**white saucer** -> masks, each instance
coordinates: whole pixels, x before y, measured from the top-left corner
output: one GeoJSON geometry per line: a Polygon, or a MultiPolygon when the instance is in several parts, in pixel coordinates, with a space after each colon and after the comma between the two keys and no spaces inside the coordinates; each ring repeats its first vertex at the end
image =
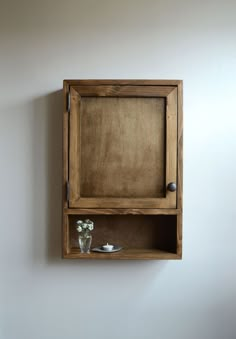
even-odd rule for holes
{"type": "Polygon", "coordinates": [[[96,252],[107,253],[111,253],[119,251],[123,248],[119,246],[115,246],[114,244],[114,248],[113,246],[112,250],[105,250],[101,247],[97,247],[92,249],[92,251],[96,252]]]}

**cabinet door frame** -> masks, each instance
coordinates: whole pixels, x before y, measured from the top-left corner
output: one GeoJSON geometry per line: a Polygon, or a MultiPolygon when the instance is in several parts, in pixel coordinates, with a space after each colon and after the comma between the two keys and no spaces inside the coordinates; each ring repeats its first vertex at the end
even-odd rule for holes
{"type": "Polygon", "coordinates": [[[168,182],[177,182],[177,170],[178,166],[177,151],[178,146],[179,100],[181,93],[178,92],[181,81],[173,81],[111,80],[98,80],[90,81],[82,80],[78,81],[74,80],[67,80],[64,84],[65,94],[70,93],[70,105],[69,109],[66,108],[64,123],[64,136],[68,138],[64,141],[64,153],[66,153],[67,163],[64,169],[64,177],[69,181],[70,189],[69,199],[65,205],[68,208],[120,208],[178,208],[177,204],[178,182],[177,185],[177,191],[171,193],[167,189],[168,182]],[[133,96],[142,97],[161,97],[166,99],[166,171],[165,176],[166,184],[166,196],[161,198],[118,198],[80,197],[80,162],[75,160],[79,151],[80,143],[80,135],[77,126],[80,126],[79,118],[80,114],[79,109],[79,102],[83,96],[88,96],[97,97],[105,96],[129,97],[133,96]],[[68,146],[69,152],[65,150],[68,146]]]}

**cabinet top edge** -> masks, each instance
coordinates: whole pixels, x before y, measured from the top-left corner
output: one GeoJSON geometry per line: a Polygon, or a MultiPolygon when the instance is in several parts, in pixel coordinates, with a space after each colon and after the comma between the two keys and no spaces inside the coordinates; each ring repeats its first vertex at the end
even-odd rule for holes
{"type": "Polygon", "coordinates": [[[64,85],[74,86],[79,85],[89,86],[96,85],[140,85],[145,86],[151,85],[168,86],[172,85],[173,86],[178,86],[183,84],[183,80],[171,80],[165,79],[161,80],[147,79],[149,80],[143,79],[92,79],[66,79],[64,80],[63,81],[64,85]]]}

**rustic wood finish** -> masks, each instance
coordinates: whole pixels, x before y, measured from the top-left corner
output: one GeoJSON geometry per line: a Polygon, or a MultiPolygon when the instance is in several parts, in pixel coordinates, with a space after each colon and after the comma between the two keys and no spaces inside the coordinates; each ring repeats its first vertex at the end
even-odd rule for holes
{"type": "Polygon", "coordinates": [[[104,209],[105,208],[94,209],[90,208],[86,209],[71,209],[65,208],[64,211],[65,214],[70,215],[93,214],[110,215],[137,215],[135,214],[142,215],[177,215],[181,213],[181,209],[123,209],[119,208],[109,209],[108,208],[104,209]]]}
{"type": "Polygon", "coordinates": [[[80,96],[87,97],[148,97],[158,97],[162,98],[168,96],[172,92],[175,87],[171,86],[138,86],[116,85],[99,85],[95,86],[75,86],[74,88],[80,96]]]}
{"type": "Polygon", "coordinates": [[[63,240],[62,238],[63,254],[65,255],[70,253],[70,249],[69,234],[69,216],[65,214],[63,216],[63,240]]]}
{"type": "Polygon", "coordinates": [[[68,161],[69,155],[68,157],[69,142],[68,138],[69,134],[69,128],[68,124],[69,120],[69,114],[67,110],[67,99],[69,91],[69,86],[64,80],[64,86],[63,91],[64,99],[63,118],[63,207],[67,207],[68,203],[66,197],[66,186],[68,179],[68,175],[69,171],[68,166],[68,161]]]}
{"type": "Polygon", "coordinates": [[[178,86],[178,134],[177,153],[178,165],[177,170],[178,178],[177,183],[178,187],[177,196],[177,208],[181,210],[181,212],[177,219],[177,253],[181,259],[182,257],[182,249],[183,227],[182,225],[183,221],[183,217],[182,213],[183,207],[183,156],[183,85],[182,81],[181,81],[178,86]]]}
{"type": "Polygon", "coordinates": [[[80,99],[78,94],[72,87],[70,97],[71,95],[70,104],[70,136],[69,141],[70,139],[69,150],[69,168],[70,190],[70,205],[73,206],[75,201],[77,201],[80,197],[80,138],[81,132],[79,115],[80,99]]]}
{"type": "MultiPolygon", "coordinates": [[[[166,186],[171,182],[176,182],[177,178],[177,90],[175,89],[168,95],[167,99],[166,120],[166,186]]],[[[176,208],[176,192],[171,192],[167,190],[166,194],[166,198],[168,202],[168,208],[176,208]]]]}
{"type": "MultiPolygon", "coordinates": [[[[159,208],[176,208],[176,200],[173,207],[171,203],[169,205],[168,202],[172,199],[168,198],[171,197],[169,191],[165,198],[115,198],[111,197],[103,198],[79,198],[76,200],[70,200],[70,208],[152,208],[150,209],[159,208]]],[[[173,195],[176,196],[176,192],[172,192],[173,195]]]]}
{"type": "Polygon", "coordinates": [[[75,208],[113,208],[117,207],[126,208],[176,208],[176,192],[166,192],[166,188],[169,182],[176,182],[177,118],[177,91],[175,87],[161,86],[75,86],[71,91],[70,134],[70,178],[71,190],[69,206],[75,208]],[[106,97],[107,93],[113,97],[106,97]]]}
{"type": "Polygon", "coordinates": [[[110,85],[119,85],[140,86],[178,86],[182,84],[182,80],[152,80],[134,79],[130,80],[126,79],[114,79],[116,80],[110,79],[105,79],[99,80],[95,79],[87,80],[76,80],[73,79],[69,80],[64,80],[64,83],[68,84],[70,86],[89,86],[110,85]]]}
{"type": "Polygon", "coordinates": [[[81,170],[81,197],[117,197],[136,198],[140,197],[144,198],[165,197],[165,174],[164,170],[165,156],[164,133],[165,102],[163,98],[99,98],[94,97],[81,99],[81,170]]]}
{"type": "Polygon", "coordinates": [[[157,249],[138,249],[130,248],[126,249],[127,248],[123,249],[119,252],[111,253],[102,253],[92,252],[89,254],[81,254],[79,249],[72,249],[70,253],[64,255],[65,260],[66,259],[91,259],[102,260],[100,259],[107,260],[172,260],[181,259],[181,257],[177,254],[164,251],[157,249]]]}
{"type": "Polygon", "coordinates": [[[182,259],[182,194],[183,180],[182,176],[183,156],[182,81],[178,80],[64,80],[64,98],[63,159],[64,163],[63,182],[63,258],[100,259],[182,259]],[[123,246],[123,251],[106,254],[101,253],[81,254],[78,245],[78,234],[75,227],[76,220],[88,218],[95,222],[92,247],[98,246],[108,241],[123,246]],[[177,192],[169,192],[166,185],[171,182],[177,182],[177,192]],[[67,200],[66,182],[70,183],[69,200],[67,200]],[[68,93],[70,93],[70,110],[68,110],[68,93]]]}
{"type": "Polygon", "coordinates": [[[178,185],[177,200],[177,208],[183,209],[183,203],[182,199],[183,193],[183,110],[183,85],[181,81],[178,86],[178,136],[177,141],[178,139],[177,147],[178,167],[178,172],[177,170],[178,175],[178,179],[177,181],[178,185]]]}

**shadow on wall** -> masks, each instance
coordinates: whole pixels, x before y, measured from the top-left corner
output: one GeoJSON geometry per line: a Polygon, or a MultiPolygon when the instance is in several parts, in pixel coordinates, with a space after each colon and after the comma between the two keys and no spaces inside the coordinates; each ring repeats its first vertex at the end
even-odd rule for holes
{"type": "MultiPolygon", "coordinates": [[[[41,97],[36,98],[33,102],[33,115],[32,128],[33,132],[32,139],[32,161],[33,181],[32,185],[33,199],[31,203],[32,209],[32,243],[31,251],[34,266],[42,265],[61,264],[65,263],[62,259],[62,158],[63,136],[63,92],[60,90],[41,97]]],[[[139,267],[143,269],[143,264],[147,269],[155,266],[155,272],[162,270],[167,262],[165,261],[145,261],[145,265],[142,261],[132,261],[132,268],[139,267]]],[[[96,265],[105,264],[109,267],[114,264],[110,260],[104,261],[83,261],[79,260],[79,266],[84,267],[96,265]]],[[[130,269],[130,260],[124,266],[124,261],[116,261],[116,267],[130,269]]],[[[66,266],[78,266],[78,260],[66,260],[66,264],[66,266]]]]}
{"type": "Polygon", "coordinates": [[[34,200],[32,204],[33,208],[33,246],[32,250],[34,259],[34,263],[43,262],[61,261],[61,241],[62,209],[62,128],[63,104],[63,92],[60,90],[35,99],[33,103],[34,107],[33,136],[32,135],[33,143],[32,147],[33,155],[33,198],[34,200]]]}
{"type": "Polygon", "coordinates": [[[63,135],[63,90],[52,93],[47,96],[48,113],[48,163],[47,161],[48,166],[47,170],[48,174],[48,207],[47,213],[48,219],[48,228],[47,232],[48,236],[48,258],[54,259],[61,259],[61,247],[62,209],[62,157],[63,135]]]}

